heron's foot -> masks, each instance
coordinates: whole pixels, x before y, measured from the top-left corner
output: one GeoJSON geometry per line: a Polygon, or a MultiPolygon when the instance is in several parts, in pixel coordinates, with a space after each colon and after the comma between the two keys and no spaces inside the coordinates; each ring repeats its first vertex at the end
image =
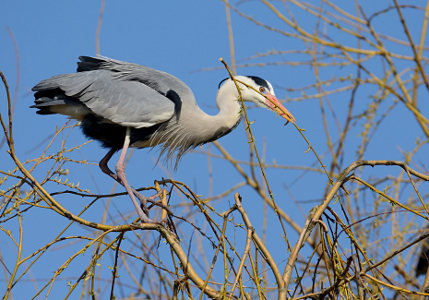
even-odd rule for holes
{"type": "Polygon", "coordinates": [[[164,218],[160,220],[155,220],[150,218],[146,216],[146,218],[142,218],[139,214],[139,218],[141,222],[141,223],[148,224],[156,224],[164,226],[167,223],[168,219],[169,218],[164,218]]]}
{"type": "Polygon", "coordinates": [[[139,209],[137,209],[137,212],[141,221],[144,223],[151,223],[163,225],[166,223],[168,218],[166,217],[160,220],[154,220],[149,217],[149,211],[153,206],[157,206],[166,211],[168,216],[169,215],[173,214],[167,204],[162,203],[162,200],[155,201],[162,195],[164,190],[162,190],[151,196],[145,196],[133,188],[132,188],[134,196],[139,199],[140,203],[139,209]],[[152,204],[149,208],[147,204],[148,202],[152,204]]]}
{"type": "Polygon", "coordinates": [[[162,202],[162,198],[160,201],[155,201],[155,199],[159,197],[163,192],[165,190],[161,190],[156,194],[150,197],[146,197],[148,198],[146,200],[152,204],[152,208],[153,206],[157,206],[167,211],[167,213],[171,215],[172,213],[169,206],[165,203],[162,202]]]}
{"type": "Polygon", "coordinates": [[[141,222],[147,224],[155,224],[164,225],[167,223],[168,219],[168,217],[165,217],[160,220],[156,220],[149,218],[149,216],[145,214],[141,208],[139,209],[137,209],[137,213],[141,222]]]}
{"type": "Polygon", "coordinates": [[[166,218],[164,218],[160,220],[152,220],[152,218],[150,223],[156,224],[164,226],[167,222],[169,220],[166,218]]]}
{"type": "Polygon", "coordinates": [[[172,213],[169,207],[161,202],[162,201],[156,201],[157,198],[159,198],[163,191],[164,190],[162,190],[158,192],[154,195],[148,197],[143,195],[133,188],[133,192],[135,196],[139,199],[141,205],[140,206],[144,212],[144,213],[148,215],[149,213],[149,209],[147,203],[150,202],[153,206],[157,206],[162,208],[164,209],[170,214],[172,213]]]}
{"type": "Polygon", "coordinates": [[[154,196],[148,197],[147,197],[138,192],[136,189],[132,188],[132,190],[135,196],[139,199],[140,203],[140,206],[144,213],[147,215],[149,214],[149,209],[148,211],[147,203],[149,199],[150,198],[154,196]]]}

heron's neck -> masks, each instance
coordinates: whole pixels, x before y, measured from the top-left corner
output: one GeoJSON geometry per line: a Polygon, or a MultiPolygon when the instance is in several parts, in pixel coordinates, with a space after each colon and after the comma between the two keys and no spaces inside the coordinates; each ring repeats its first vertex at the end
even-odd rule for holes
{"type": "Polygon", "coordinates": [[[156,133],[150,141],[151,145],[162,144],[162,148],[161,153],[167,153],[167,159],[173,158],[173,154],[176,153],[176,166],[179,159],[186,151],[195,147],[215,140],[227,134],[238,125],[241,116],[240,113],[241,108],[238,99],[238,93],[235,87],[225,88],[226,82],[217,93],[217,105],[220,112],[216,115],[208,115],[198,107],[195,101],[184,101],[180,115],[178,119],[173,117],[170,121],[169,126],[156,133]]]}
{"type": "MultiPolygon", "coordinates": [[[[217,95],[217,105],[220,111],[215,115],[210,115],[198,109],[200,113],[193,114],[187,121],[189,128],[193,128],[193,136],[197,137],[198,143],[204,143],[213,141],[227,134],[238,125],[241,117],[241,107],[238,99],[239,95],[235,87],[222,86],[217,95]]],[[[227,82],[223,85],[229,84],[227,82]]]]}
{"type": "Polygon", "coordinates": [[[224,85],[231,85],[231,87],[227,86],[219,90],[216,98],[219,111],[217,115],[213,116],[214,122],[222,126],[230,128],[230,129],[236,126],[239,121],[241,117],[241,107],[239,101],[239,95],[236,87],[232,85],[234,84],[229,82],[224,85]]]}

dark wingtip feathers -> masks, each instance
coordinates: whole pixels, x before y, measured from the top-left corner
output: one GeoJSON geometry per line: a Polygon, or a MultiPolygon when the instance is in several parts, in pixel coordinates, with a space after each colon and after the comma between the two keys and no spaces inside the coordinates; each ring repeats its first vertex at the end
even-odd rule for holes
{"type": "Polygon", "coordinates": [[[39,103],[37,102],[39,101],[35,100],[36,105],[31,105],[30,108],[34,108],[39,109],[35,112],[38,114],[42,115],[55,114],[55,113],[51,111],[50,106],[49,106],[44,103],[39,103]]]}
{"type": "Polygon", "coordinates": [[[102,59],[97,58],[88,56],[79,56],[79,62],[77,62],[78,67],[77,68],[77,72],[82,72],[87,71],[96,70],[101,68],[103,63],[104,63],[104,60],[102,59]]]}

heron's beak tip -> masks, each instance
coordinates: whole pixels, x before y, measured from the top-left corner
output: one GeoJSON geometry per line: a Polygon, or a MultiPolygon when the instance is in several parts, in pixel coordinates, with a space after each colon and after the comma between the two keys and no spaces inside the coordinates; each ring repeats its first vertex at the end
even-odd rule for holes
{"type": "Polygon", "coordinates": [[[284,115],[283,117],[289,122],[294,123],[296,123],[296,120],[292,114],[288,111],[285,112],[287,112],[287,116],[284,115]]]}
{"type": "Polygon", "coordinates": [[[280,116],[284,118],[288,121],[286,124],[290,122],[295,124],[296,123],[296,119],[294,117],[281,103],[274,95],[269,94],[265,96],[267,97],[269,101],[268,102],[269,107],[275,112],[279,114],[280,116]]]}

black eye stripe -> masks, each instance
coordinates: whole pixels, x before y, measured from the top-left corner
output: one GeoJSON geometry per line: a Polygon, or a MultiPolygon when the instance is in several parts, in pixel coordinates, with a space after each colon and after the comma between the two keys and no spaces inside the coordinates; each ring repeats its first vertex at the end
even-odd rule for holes
{"type": "Polygon", "coordinates": [[[246,76],[252,79],[256,84],[262,87],[263,87],[268,90],[270,89],[268,84],[267,81],[259,77],[255,76],[246,76]]]}
{"type": "MultiPolygon", "coordinates": [[[[260,77],[256,76],[248,75],[246,77],[250,78],[251,79],[259,86],[263,87],[267,90],[270,91],[270,88],[268,82],[260,77]]],[[[218,85],[218,90],[224,82],[229,79],[229,77],[220,81],[220,83],[218,85]]]]}

